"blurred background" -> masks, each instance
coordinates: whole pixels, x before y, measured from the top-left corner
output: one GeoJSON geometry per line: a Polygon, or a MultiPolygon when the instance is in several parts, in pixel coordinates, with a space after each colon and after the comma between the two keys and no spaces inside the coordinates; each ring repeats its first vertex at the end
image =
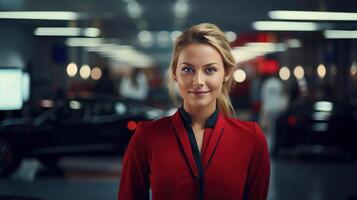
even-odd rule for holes
{"type": "Polygon", "coordinates": [[[176,108],[169,98],[166,86],[166,71],[169,66],[174,39],[185,29],[194,24],[205,22],[215,23],[225,32],[237,62],[233,71],[234,85],[231,92],[232,102],[240,119],[259,122],[268,140],[272,167],[268,200],[302,199],[317,200],[357,199],[357,128],[357,1],[349,0],[250,1],[234,0],[219,1],[209,0],[173,0],[169,1],[149,0],[104,0],[100,1],[88,0],[77,1],[61,0],[0,0],[0,199],[68,200],[73,199],[116,199],[121,171],[122,157],[138,121],[155,119],[172,114],[176,108]]]}

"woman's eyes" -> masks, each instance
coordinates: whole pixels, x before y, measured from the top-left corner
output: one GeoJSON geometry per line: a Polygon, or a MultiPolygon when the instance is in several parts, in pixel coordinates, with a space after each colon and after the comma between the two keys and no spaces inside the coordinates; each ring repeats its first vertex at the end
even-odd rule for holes
{"type": "Polygon", "coordinates": [[[186,73],[190,73],[194,71],[193,70],[191,67],[186,67],[182,68],[182,71],[186,73]]]}
{"type": "Polygon", "coordinates": [[[206,72],[210,74],[213,73],[217,71],[214,67],[209,67],[205,69],[205,73],[206,72]]]}
{"type": "MultiPolygon", "coordinates": [[[[208,67],[204,69],[205,73],[210,74],[211,74],[217,71],[217,69],[213,67],[208,67]]],[[[194,72],[194,69],[191,67],[184,67],[183,66],[182,71],[186,73],[190,73],[194,72]]]]}

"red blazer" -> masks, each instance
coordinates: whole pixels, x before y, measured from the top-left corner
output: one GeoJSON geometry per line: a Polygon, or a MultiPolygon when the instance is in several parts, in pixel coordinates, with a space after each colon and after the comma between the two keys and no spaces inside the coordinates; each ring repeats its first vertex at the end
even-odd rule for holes
{"type": "MultiPolygon", "coordinates": [[[[123,167],[119,190],[119,200],[148,200],[149,188],[151,188],[152,200],[197,200],[198,188],[198,173],[187,134],[182,120],[177,110],[173,116],[162,118],[156,121],[139,123],[136,131],[132,138],[124,158],[123,167]]],[[[265,137],[256,123],[242,121],[224,117],[220,112],[214,129],[206,128],[201,153],[202,163],[204,171],[204,200],[215,200],[219,199],[230,200],[248,199],[253,200],[265,200],[268,192],[270,173],[270,165],[268,149],[265,137]]]]}

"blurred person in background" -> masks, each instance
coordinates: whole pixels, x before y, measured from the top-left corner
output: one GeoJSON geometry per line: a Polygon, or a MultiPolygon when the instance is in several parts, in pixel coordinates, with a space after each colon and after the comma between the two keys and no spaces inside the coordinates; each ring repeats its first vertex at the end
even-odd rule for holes
{"type": "Polygon", "coordinates": [[[260,123],[265,133],[269,134],[271,139],[268,141],[274,141],[276,121],[280,114],[287,108],[288,104],[288,98],[283,85],[282,81],[278,78],[277,74],[274,74],[269,77],[262,83],[261,92],[262,107],[260,117],[260,123]]]}
{"type": "Polygon", "coordinates": [[[124,158],[123,167],[119,190],[119,200],[148,200],[150,187],[153,200],[183,200],[191,200],[195,199],[204,200],[222,199],[229,200],[249,199],[260,200],[266,200],[269,185],[270,169],[269,154],[265,137],[258,125],[253,122],[245,122],[234,118],[234,109],[229,98],[229,92],[232,81],[231,72],[235,62],[228,42],[222,31],[214,24],[202,23],[185,30],[176,40],[169,70],[169,82],[171,95],[181,105],[174,115],[150,122],[140,122],[131,140],[124,158]],[[182,101],[177,100],[174,94],[174,83],[178,86],[179,95],[182,101]]]}
{"type": "Polygon", "coordinates": [[[128,99],[142,101],[146,100],[148,94],[149,88],[148,81],[146,76],[144,73],[143,74],[139,68],[135,68],[131,70],[130,70],[129,74],[124,76],[121,81],[119,89],[119,94],[123,97],[128,99]]]}

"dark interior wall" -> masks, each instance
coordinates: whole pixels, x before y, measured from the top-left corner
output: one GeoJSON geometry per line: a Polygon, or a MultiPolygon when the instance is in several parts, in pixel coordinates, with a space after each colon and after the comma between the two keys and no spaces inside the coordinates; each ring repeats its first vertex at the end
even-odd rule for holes
{"type": "Polygon", "coordinates": [[[18,67],[25,68],[26,64],[33,56],[33,37],[27,33],[27,31],[21,28],[14,26],[6,26],[0,24],[0,67],[4,66],[5,67],[18,67]]]}

